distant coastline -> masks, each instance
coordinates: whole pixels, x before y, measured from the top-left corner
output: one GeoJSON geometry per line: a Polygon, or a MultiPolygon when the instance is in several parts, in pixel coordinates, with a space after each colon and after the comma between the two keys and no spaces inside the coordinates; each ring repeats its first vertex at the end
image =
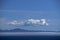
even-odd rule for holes
{"type": "Polygon", "coordinates": [[[28,30],[16,28],[17,29],[7,30],[1,30],[0,28],[0,32],[60,32],[60,31],[50,31],[38,30],[28,30]]]}

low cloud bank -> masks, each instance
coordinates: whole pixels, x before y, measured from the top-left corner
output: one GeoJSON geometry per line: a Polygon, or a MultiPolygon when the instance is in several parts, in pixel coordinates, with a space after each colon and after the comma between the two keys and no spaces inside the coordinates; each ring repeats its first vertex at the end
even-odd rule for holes
{"type": "Polygon", "coordinates": [[[10,22],[9,22],[6,24],[13,25],[18,25],[22,26],[26,24],[28,25],[32,24],[30,25],[44,25],[48,26],[49,25],[46,19],[39,19],[41,20],[37,19],[26,19],[28,20],[24,20],[20,21],[14,20],[10,22]]]}

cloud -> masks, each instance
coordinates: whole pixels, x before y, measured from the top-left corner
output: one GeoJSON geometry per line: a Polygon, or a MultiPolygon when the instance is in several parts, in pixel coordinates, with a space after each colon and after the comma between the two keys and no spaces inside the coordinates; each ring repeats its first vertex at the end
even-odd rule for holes
{"type": "Polygon", "coordinates": [[[44,26],[48,26],[49,23],[48,23],[46,19],[32,19],[34,18],[30,19],[24,19],[12,20],[10,18],[10,20],[6,18],[0,18],[0,29],[5,30],[9,29],[7,30],[9,30],[17,28],[30,28],[30,27],[34,28],[34,26],[38,27],[42,26],[40,27],[44,26]]]}
{"type": "Polygon", "coordinates": [[[28,23],[30,23],[40,25],[48,25],[48,22],[47,24],[46,19],[39,19],[41,20],[37,19],[28,19],[28,23]]]}
{"type": "Polygon", "coordinates": [[[7,23],[7,24],[12,25],[24,25],[24,22],[22,21],[18,22],[20,21],[14,20],[12,21],[7,23]]]}
{"type": "Polygon", "coordinates": [[[41,19],[41,21],[42,23],[40,24],[45,25],[43,24],[48,25],[47,21],[46,23],[46,19],[41,19]]]}
{"type": "Polygon", "coordinates": [[[14,20],[6,24],[13,25],[18,25],[22,26],[27,25],[32,25],[30,24],[35,25],[48,25],[48,22],[47,24],[46,19],[39,19],[41,20],[37,19],[27,19],[29,20],[24,20],[20,21],[14,20]]]}
{"type": "Polygon", "coordinates": [[[40,23],[40,20],[30,19],[26,20],[29,21],[27,23],[37,24],[40,23]]]}
{"type": "Polygon", "coordinates": [[[60,29],[59,25],[60,27],[60,19],[55,19],[57,20],[53,19],[43,19],[45,18],[41,19],[32,19],[34,18],[28,19],[24,19],[12,20],[10,18],[10,20],[6,18],[0,18],[0,29],[5,30],[9,30],[18,28],[22,29],[31,30],[47,30],[45,31],[49,30],[52,31],[50,30],[59,31],[60,29]]]}

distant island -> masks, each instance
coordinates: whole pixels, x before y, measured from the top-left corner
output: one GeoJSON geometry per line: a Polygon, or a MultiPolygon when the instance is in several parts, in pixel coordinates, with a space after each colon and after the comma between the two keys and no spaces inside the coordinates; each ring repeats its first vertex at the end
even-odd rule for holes
{"type": "Polygon", "coordinates": [[[28,30],[16,28],[17,29],[7,30],[1,30],[0,28],[0,32],[60,32],[60,31],[50,31],[38,30],[28,30]]]}
{"type": "Polygon", "coordinates": [[[43,32],[39,30],[38,31],[30,30],[28,30],[16,28],[17,29],[7,30],[1,30],[0,28],[0,32],[43,32]]]}

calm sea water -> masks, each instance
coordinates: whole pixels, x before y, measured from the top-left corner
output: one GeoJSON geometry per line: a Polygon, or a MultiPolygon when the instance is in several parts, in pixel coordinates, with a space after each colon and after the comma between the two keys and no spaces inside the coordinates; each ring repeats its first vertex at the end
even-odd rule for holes
{"type": "Polygon", "coordinates": [[[0,40],[60,40],[60,36],[0,36],[0,40]]]}
{"type": "Polygon", "coordinates": [[[14,33],[0,33],[0,40],[60,40],[60,33],[52,32],[28,32],[16,33],[12,32],[14,33]]]}

